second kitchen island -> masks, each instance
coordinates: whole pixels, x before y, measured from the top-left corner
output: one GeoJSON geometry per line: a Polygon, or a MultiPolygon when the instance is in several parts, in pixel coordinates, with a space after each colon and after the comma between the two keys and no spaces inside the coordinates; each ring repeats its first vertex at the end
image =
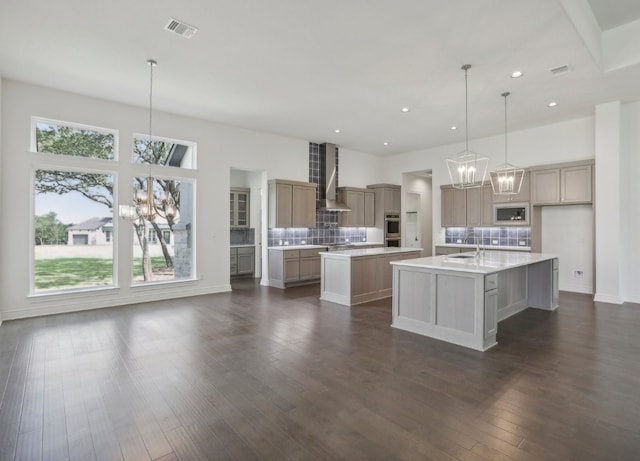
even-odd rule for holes
{"type": "Polygon", "coordinates": [[[556,255],[517,252],[487,251],[482,254],[466,253],[393,262],[393,276],[392,327],[409,331],[474,349],[483,351],[497,344],[496,337],[498,322],[528,307],[550,310],[558,308],[558,260],[556,255]]]}
{"type": "Polygon", "coordinates": [[[321,288],[320,299],[350,306],[392,296],[392,270],[391,261],[396,261],[420,257],[422,249],[417,248],[386,248],[355,249],[326,252],[321,253],[321,288]]]}

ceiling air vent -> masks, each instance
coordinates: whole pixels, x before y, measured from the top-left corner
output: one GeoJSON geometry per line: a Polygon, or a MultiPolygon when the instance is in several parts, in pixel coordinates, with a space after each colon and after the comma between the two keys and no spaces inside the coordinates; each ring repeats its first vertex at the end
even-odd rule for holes
{"type": "Polygon", "coordinates": [[[174,18],[171,18],[165,27],[165,31],[166,30],[173,32],[185,38],[191,38],[198,30],[198,28],[185,23],[174,18]]]}
{"type": "Polygon", "coordinates": [[[555,76],[557,76],[565,74],[571,72],[571,69],[568,64],[551,69],[550,72],[555,76]]]}

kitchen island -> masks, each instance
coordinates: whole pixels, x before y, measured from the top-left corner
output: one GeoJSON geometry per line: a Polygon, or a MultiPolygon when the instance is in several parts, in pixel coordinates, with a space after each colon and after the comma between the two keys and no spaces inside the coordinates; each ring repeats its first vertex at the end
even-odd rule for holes
{"type": "Polygon", "coordinates": [[[392,327],[409,331],[474,349],[484,351],[497,344],[496,337],[498,322],[529,307],[550,310],[558,308],[558,256],[546,254],[498,251],[478,252],[393,261],[392,327]]]}
{"type": "Polygon", "coordinates": [[[392,269],[391,262],[406,259],[413,259],[420,256],[422,250],[418,248],[386,248],[352,249],[320,253],[321,259],[321,299],[349,306],[392,296],[392,269]]]}

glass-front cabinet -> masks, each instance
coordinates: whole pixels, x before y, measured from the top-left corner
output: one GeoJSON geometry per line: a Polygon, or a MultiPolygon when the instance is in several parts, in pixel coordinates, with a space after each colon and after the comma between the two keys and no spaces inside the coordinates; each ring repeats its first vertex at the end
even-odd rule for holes
{"type": "Polygon", "coordinates": [[[230,191],[230,227],[249,227],[249,220],[250,190],[241,188],[232,188],[230,191]]]}

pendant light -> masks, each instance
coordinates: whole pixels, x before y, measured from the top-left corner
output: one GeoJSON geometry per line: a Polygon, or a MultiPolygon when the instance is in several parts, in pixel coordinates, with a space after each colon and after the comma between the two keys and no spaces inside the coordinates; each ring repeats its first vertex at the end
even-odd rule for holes
{"type": "Polygon", "coordinates": [[[467,83],[468,77],[468,71],[472,66],[468,64],[464,64],[461,68],[465,73],[465,150],[453,157],[446,160],[448,170],[452,186],[458,189],[466,189],[480,187],[484,185],[489,158],[469,150],[468,129],[468,87],[467,83]]]}
{"type": "MultiPolygon", "coordinates": [[[[158,62],[150,58],[147,62],[150,69],[149,104],[149,131],[148,140],[146,148],[151,150],[151,155],[149,161],[149,174],[145,182],[145,186],[135,190],[134,197],[135,206],[127,205],[120,205],[119,210],[120,217],[132,220],[142,218],[152,222],[158,214],[158,207],[154,192],[154,186],[155,180],[151,174],[151,162],[156,158],[153,154],[154,145],[153,138],[153,70],[158,62]]],[[[164,215],[169,218],[175,217],[176,213],[176,207],[163,191],[160,194],[159,202],[160,208],[164,211],[164,215]]]]}
{"type": "Polygon", "coordinates": [[[521,187],[524,175],[524,169],[512,165],[507,162],[508,147],[507,142],[507,98],[510,94],[508,91],[500,95],[504,97],[505,129],[504,141],[505,145],[505,163],[499,166],[490,172],[490,178],[494,195],[500,195],[512,197],[520,192],[521,187]]]}

